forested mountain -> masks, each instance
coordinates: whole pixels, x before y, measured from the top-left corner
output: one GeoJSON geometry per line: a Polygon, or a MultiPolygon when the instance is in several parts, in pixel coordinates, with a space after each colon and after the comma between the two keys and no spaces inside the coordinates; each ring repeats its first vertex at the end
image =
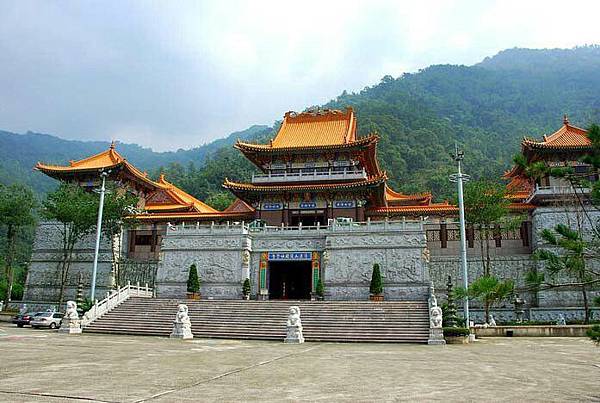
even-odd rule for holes
{"type": "MultiPolygon", "coordinates": [[[[110,142],[65,140],[52,135],[28,132],[24,134],[18,134],[4,131],[0,131],[0,183],[24,182],[34,188],[38,193],[42,193],[54,187],[56,182],[42,174],[31,170],[37,162],[64,164],[71,160],[77,160],[105,150],[109,147],[110,142]]],[[[235,132],[226,137],[202,146],[186,150],[181,149],[174,152],[155,152],[148,148],[144,148],[136,144],[118,144],[116,149],[133,164],[144,170],[155,171],[174,162],[188,166],[201,166],[209,155],[222,148],[231,146],[237,138],[244,139],[252,138],[266,130],[268,126],[254,125],[247,129],[239,132],[235,132]]]]}
{"type": "MultiPolygon", "coordinates": [[[[437,199],[450,198],[454,190],[447,177],[454,169],[450,154],[456,141],[463,145],[466,153],[465,168],[472,176],[498,178],[509,166],[523,136],[539,137],[560,128],[563,114],[568,114],[572,123],[586,128],[591,122],[600,122],[600,46],[589,46],[570,49],[533,50],[529,49],[508,49],[473,66],[438,65],[398,77],[385,76],[380,83],[356,93],[344,93],[324,106],[330,108],[354,107],[358,115],[359,133],[378,132],[381,138],[378,150],[381,163],[396,189],[408,192],[432,191],[437,199]]],[[[224,140],[191,150],[181,150],[171,153],[158,153],[133,145],[122,145],[118,148],[135,164],[156,174],[160,166],[175,183],[202,199],[210,198],[219,207],[224,203],[220,194],[223,178],[247,179],[253,168],[231,145],[237,137],[264,142],[273,135],[273,129],[263,126],[255,126],[246,131],[233,134],[224,140]]],[[[42,175],[24,175],[37,160],[62,162],[91,154],[107,147],[106,143],[73,142],[42,135],[15,135],[0,133],[0,182],[21,175],[39,189],[47,188],[48,181],[42,181],[42,175]]]]}

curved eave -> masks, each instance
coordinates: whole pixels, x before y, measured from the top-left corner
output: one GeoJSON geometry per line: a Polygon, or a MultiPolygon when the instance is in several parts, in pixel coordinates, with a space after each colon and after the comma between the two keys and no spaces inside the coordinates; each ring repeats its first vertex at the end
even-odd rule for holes
{"type": "Polygon", "coordinates": [[[232,191],[253,192],[259,193],[288,192],[316,191],[325,190],[336,190],[353,189],[378,185],[384,183],[386,177],[384,173],[378,177],[370,179],[352,182],[343,183],[321,184],[282,185],[261,186],[252,184],[232,182],[226,179],[223,187],[232,191]]]}
{"type": "Polygon", "coordinates": [[[367,210],[367,214],[370,215],[437,215],[458,214],[458,209],[456,206],[448,205],[430,205],[428,206],[399,206],[379,207],[367,210]]]}
{"type": "Polygon", "coordinates": [[[136,220],[147,221],[161,221],[165,222],[170,221],[207,221],[230,220],[239,220],[253,218],[253,212],[243,213],[227,213],[223,212],[215,213],[203,213],[191,212],[187,213],[181,212],[165,212],[163,213],[151,213],[141,214],[134,217],[136,220]]]}
{"type": "Polygon", "coordinates": [[[238,149],[243,152],[262,153],[278,153],[301,152],[312,152],[324,150],[328,150],[345,149],[366,146],[379,140],[379,136],[375,134],[370,135],[351,142],[328,145],[319,145],[290,147],[274,147],[270,145],[246,143],[238,141],[234,144],[234,148],[238,149]]]}
{"type": "Polygon", "coordinates": [[[65,176],[74,175],[80,173],[87,173],[98,172],[102,170],[113,169],[122,166],[125,162],[118,162],[112,165],[103,166],[95,167],[77,167],[43,164],[39,162],[35,165],[34,169],[42,172],[47,175],[52,177],[57,176],[65,176]]]}

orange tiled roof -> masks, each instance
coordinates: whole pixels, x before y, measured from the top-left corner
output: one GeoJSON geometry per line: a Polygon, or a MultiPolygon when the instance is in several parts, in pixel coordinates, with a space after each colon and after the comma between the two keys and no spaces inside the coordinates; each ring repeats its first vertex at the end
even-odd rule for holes
{"type": "Polygon", "coordinates": [[[432,203],[425,205],[414,205],[392,206],[386,206],[376,207],[368,210],[369,214],[377,215],[398,214],[412,215],[421,214],[442,214],[457,213],[458,211],[457,207],[446,202],[441,203],[432,203]]]}
{"type": "Polygon", "coordinates": [[[46,164],[39,162],[36,164],[35,168],[42,171],[71,171],[69,172],[78,171],[84,171],[110,168],[122,164],[125,160],[115,149],[114,141],[108,150],[102,152],[78,161],[70,161],[68,166],[65,166],[46,164]]]}
{"type": "Polygon", "coordinates": [[[344,111],[336,110],[319,110],[300,113],[292,112],[286,112],[282,124],[275,138],[268,145],[246,143],[238,141],[234,147],[244,150],[269,151],[294,149],[319,148],[333,148],[346,147],[367,144],[378,139],[378,135],[373,135],[357,140],[356,133],[356,119],[352,108],[348,108],[344,111]]]}
{"type": "Polygon", "coordinates": [[[528,178],[522,175],[518,175],[511,178],[510,182],[506,186],[508,193],[508,198],[513,200],[518,199],[524,199],[528,197],[532,191],[534,187],[532,181],[528,178]]]}
{"type": "Polygon", "coordinates": [[[567,116],[565,114],[563,121],[563,126],[558,130],[552,134],[543,136],[543,141],[537,141],[525,137],[522,143],[523,147],[538,149],[576,149],[587,148],[591,146],[591,142],[587,134],[586,130],[572,125],[570,124],[567,116]]]}
{"type": "Polygon", "coordinates": [[[131,164],[115,150],[115,142],[112,142],[108,150],[99,153],[81,160],[75,161],[70,161],[68,166],[46,164],[38,162],[34,168],[52,177],[60,177],[66,174],[71,174],[97,171],[102,169],[107,170],[122,166],[134,176],[152,187],[157,184],[150,179],[146,173],[141,171],[131,164]]]}
{"type": "Polygon", "coordinates": [[[167,181],[162,174],[158,181],[151,180],[146,173],[141,171],[131,164],[115,150],[115,146],[113,142],[108,150],[78,161],[70,161],[69,166],[51,165],[38,162],[35,168],[51,176],[62,176],[66,174],[95,171],[102,169],[110,169],[121,166],[133,176],[144,182],[150,187],[144,208],[146,213],[139,216],[147,219],[150,215],[155,219],[173,217],[174,214],[185,214],[208,215],[216,217],[240,214],[230,212],[226,213],[216,210],[167,181]]]}
{"type": "Polygon", "coordinates": [[[210,213],[186,212],[160,212],[158,213],[144,213],[136,216],[135,219],[146,221],[160,221],[164,222],[171,221],[205,221],[230,220],[253,219],[253,213],[224,212],[210,213]]]}
{"type": "Polygon", "coordinates": [[[271,143],[272,148],[293,147],[338,145],[352,143],[356,138],[356,122],[353,109],[348,107],[346,111],[332,110],[319,110],[312,112],[305,112],[301,113],[289,112],[285,114],[283,122],[276,136],[271,143]]]}
{"type": "Polygon", "coordinates": [[[241,183],[229,181],[226,177],[223,187],[235,191],[273,192],[288,191],[295,191],[295,192],[310,191],[344,189],[351,189],[380,184],[384,182],[387,178],[384,172],[379,176],[363,180],[343,183],[327,183],[288,185],[256,185],[248,183],[241,183]]]}
{"type": "Polygon", "coordinates": [[[145,209],[150,212],[169,211],[187,209],[199,213],[218,214],[220,212],[197,199],[170,183],[161,174],[159,181],[155,182],[160,191],[161,190],[165,192],[170,200],[159,202],[154,202],[151,196],[145,205],[145,209]]]}
{"type": "Polygon", "coordinates": [[[229,206],[223,211],[226,213],[252,213],[256,210],[255,209],[244,201],[238,198],[236,198],[236,200],[229,206]]]}
{"type": "Polygon", "coordinates": [[[424,193],[420,194],[408,195],[394,191],[390,187],[386,185],[385,193],[385,197],[386,201],[390,204],[410,204],[414,205],[415,203],[424,204],[429,204],[432,199],[431,193],[424,193]]]}

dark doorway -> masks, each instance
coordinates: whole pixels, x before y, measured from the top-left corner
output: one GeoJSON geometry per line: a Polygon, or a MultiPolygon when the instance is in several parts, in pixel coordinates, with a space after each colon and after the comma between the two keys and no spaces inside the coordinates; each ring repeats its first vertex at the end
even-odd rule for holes
{"type": "Polygon", "coordinates": [[[304,226],[316,226],[318,222],[321,225],[326,225],[326,219],[324,214],[306,214],[302,215],[298,214],[294,214],[291,218],[291,226],[299,226],[300,222],[304,226]]]}
{"type": "Polygon", "coordinates": [[[311,285],[311,261],[269,261],[269,299],[310,299],[311,285]]]}

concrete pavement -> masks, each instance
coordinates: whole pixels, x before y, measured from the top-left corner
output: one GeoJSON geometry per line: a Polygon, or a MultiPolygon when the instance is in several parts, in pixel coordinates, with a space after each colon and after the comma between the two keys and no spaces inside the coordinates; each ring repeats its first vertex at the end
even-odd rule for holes
{"type": "Polygon", "coordinates": [[[294,345],[272,342],[196,339],[186,342],[163,338],[96,335],[60,335],[55,331],[20,329],[2,323],[0,327],[0,401],[13,402],[68,401],[137,402],[208,401],[355,401],[391,400],[500,401],[600,401],[600,350],[586,338],[488,338],[469,345],[429,346],[425,345],[309,343],[294,345]]]}

